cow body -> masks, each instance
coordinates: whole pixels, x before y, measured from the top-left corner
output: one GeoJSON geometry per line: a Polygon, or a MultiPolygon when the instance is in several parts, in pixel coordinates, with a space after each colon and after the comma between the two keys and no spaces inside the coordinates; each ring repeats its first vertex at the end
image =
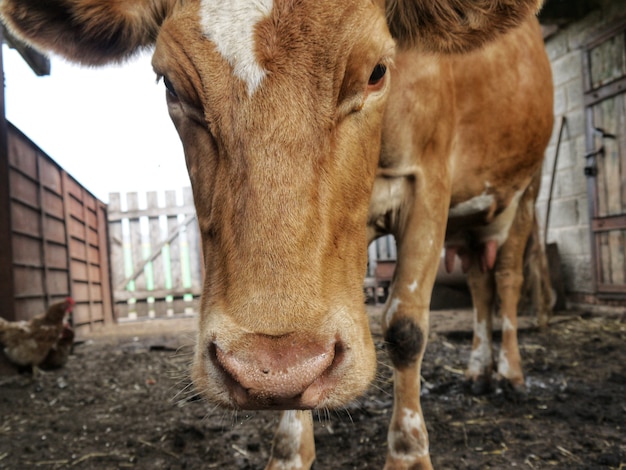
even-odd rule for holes
{"type": "Polygon", "coordinates": [[[384,233],[394,233],[398,243],[398,266],[382,321],[386,342],[395,371],[394,411],[389,432],[388,469],[430,468],[427,433],[420,406],[420,369],[428,332],[428,306],[441,251],[445,245],[448,266],[458,254],[467,270],[476,311],[476,333],[467,375],[479,392],[490,381],[492,369],[490,329],[492,304],[497,296],[505,327],[497,373],[517,387],[524,385],[515,333],[523,250],[530,230],[542,156],[552,125],[550,72],[536,20],[531,17],[535,1],[451,2],[391,1],[387,3],[362,0],[339,2],[304,0],[161,0],[125,2],[85,0],[1,1],[0,6],[5,22],[27,40],[77,61],[94,64],[121,59],[147,45],[156,44],[152,65],[166,84],[169,112],[183,142],[201,232],[206,272],[193,373],[195,386],[211,401],[230,408],[295,410],[283,412],[268,469],[308,468],[315,457],[310,409],[341,407],[362,393],[375,375],[376,359],[363,303],[362,281],[366,266],[368,242],[384,233]],[[502,37],[498,33],[523,24],[502,37]]]}

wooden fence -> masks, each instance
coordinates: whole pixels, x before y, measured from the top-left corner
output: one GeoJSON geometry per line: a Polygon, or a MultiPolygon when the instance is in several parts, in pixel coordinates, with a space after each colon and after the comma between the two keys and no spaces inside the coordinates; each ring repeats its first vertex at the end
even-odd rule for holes
{"type": "Polygon", "coordinates": [[[202,283],[202,268],[199,232],[190,188],[183,188],[182,193],[182,205],[178,204],[177,191],[166,191],[162,201],[158,192],[147,192],[145,199],[145,204],[141,204],[139,194],[135,192],[127,193],[124,202],[120,193],[110,193],[109,198],[109,231],[111,251],[112,280],[116,314],[119,321],[191,315],[197,312],[202,283]]]}

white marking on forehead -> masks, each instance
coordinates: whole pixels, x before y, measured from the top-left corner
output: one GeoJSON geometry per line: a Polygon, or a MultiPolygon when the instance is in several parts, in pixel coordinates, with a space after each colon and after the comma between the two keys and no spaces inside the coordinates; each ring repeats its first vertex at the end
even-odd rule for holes
{"type": "Polygon", "coordinates": [[[417,289],[418,285],[418,284],[417,280],[414,280],[408,287],[409,291],[412,293],[417,289]]]}
{"type": "Polygon", "coordinates": [[[484,193],[468,200],[460,203],[449,209],[449,217],[458,217],[470,215],[484,211],[490,208],[494,201],[494,195],[484,193]]]}
{"type": "Polygon", "coordinates": [[[205,36],[215,44],[217,49],[233,68],[234,75],[246,83],[249,95],[253,94],[267,73],[257,62],[255,53],[254,30],[256,25],[271,13],[273,6],[273,0],[201,0],[201,26],[205,36]]]}

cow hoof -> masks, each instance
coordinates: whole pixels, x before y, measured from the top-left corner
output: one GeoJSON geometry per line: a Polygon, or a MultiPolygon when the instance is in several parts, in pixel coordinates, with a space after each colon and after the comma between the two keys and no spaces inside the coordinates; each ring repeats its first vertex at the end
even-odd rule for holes
{"type": "Polygon", "coordinates": [[[491,380],[485,376],[479,376],[477,377],[468,379],[466,382],[466,388],[472,395],[477,396],[485,395],[491,392],[492,390],[491,380]]]}
{"type": "Polygon", "coordinates": [[[524,401],[528,396],[528,392],[526,387],[523,381],[521,382],[514,383],[509,380],[501,377],[498,381],[498,388],[507,399],[514,402],[519,402],[524,401]]]}

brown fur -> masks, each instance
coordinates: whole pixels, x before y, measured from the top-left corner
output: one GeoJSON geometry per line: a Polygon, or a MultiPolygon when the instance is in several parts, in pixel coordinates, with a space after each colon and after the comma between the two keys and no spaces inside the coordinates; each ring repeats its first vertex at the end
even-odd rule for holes
{"type": "Polygon", "coordinates": [[[415,46],[431,51],[451,53],[465,52],[480,46],[505,31],[518,24],[527,16],[538,11],[543,0],[524,1],[510,0],[500,0],[496,1],[482,0],[477,1],[467,0],[389,0],[387,4],[387,17],[392,35],[405,47],[415,46]]]}
{"type": "Polygon", "coordinates": [[[143,48],[153,45],[161,24],[180,0],[148,0],[114,1],[88,0],[84,1],[62,0],[23,0],[18,2],[4,1],[0,3],[0,11],[4,22],[15,35],[43,50],[57,53],[71,60],[87,65],[100,65],[113,61],[122,61],[143,48]]]}
{"type": "MultiPolygon", "coordinates": [[[[551,128],[550,70],[536,20],[522,19],[537,8],[537,1],[479,0],[398,1],[388,5],[389,27],[382,3],[369,0],[276,0],[271,14],[255,26],[255,58],[268,74],[252,95],[199,25],[199,0],[180,1],[0,0],[0,11],[11,28],[31,42],[84,63],[95,64],[122,59],[155,41],[154,70],[167,79],[169,112],[183,142],[202,237],[206,277],[200,311],[198,341],[193,372],[195,386],[217,405],[248,408],[339,408],[364,391],[375,374],[376,358],[361,294],[369,241],[384,232],[397,235],[399,263],[382,323],[395,361],[395,400],[389,435],[387,469],[431,468],[426,428],[420,406],[420,368],[428,332],[428,308],[443,241],[472,259],[488,259],[482,267],[496,265],[497,276],[474,276],[475,303],[489,304],[496,294],[507,307],[507,318],[514,322],[516,310],[508,305],[519,296],[521,265],[516,260],[527,239],[526,221],[533,218],[514,204],[539,168],[551,128]],[[449,209],[486,195],[492,203],[481,212],[447,218],[449,209]],[[522,26],[481,49],[482,43],[520,22],[522,26]],[[371,73],[383,66],[388,74],[372,82],[371,73]],[[498,228],[503,219],[516,227],[510,234],[498,228]],[[441,52],[470,51],[462,56],[441,56],[441,52]],[[496,242],[501,249],[494,261],[493,250],[496,242]],[[402,47],[395,46],[389,28],[402,47]]],[[[298,414],[298,422],[306,428],[294,437],[297,424],[279,431],[270,468],[281,468],[280,459],[307,464],[314,458],[310,412],[298,414]]],[[[516,336],[509,331],[505,343],[513,356],[516,351],[516,336]]],[[[522,373],[516,356],[512,378],[518,383],[522,373]]]]}

